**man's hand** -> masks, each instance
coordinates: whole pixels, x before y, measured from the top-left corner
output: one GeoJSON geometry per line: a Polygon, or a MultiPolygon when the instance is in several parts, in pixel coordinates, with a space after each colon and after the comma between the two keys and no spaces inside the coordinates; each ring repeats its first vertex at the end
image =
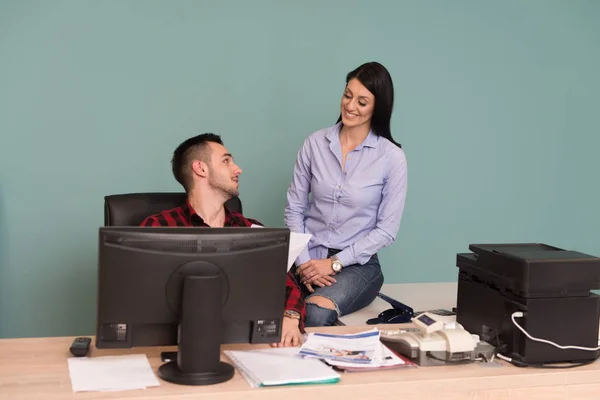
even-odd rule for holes
{"type": "Polygon", "coordinates": [[[303,342],[303,338],[299,328],[299,320],[295,318],[283,317],[282,329],[281,342],[271,344],[272,347],[295,347],[300,346],[303,342]]]}
{"type": "Polygon", "coordinates": [[[311,260],[297,267],[297,274],[299,275],[301,283],[305,284],[312,294],[312,288],[307,285],[316,285],[320,287],[329,286],[337,282],[331,275],[335,275],[332,269],[332,263],[331,259],[320,259],[316,260],[311,260]]]}

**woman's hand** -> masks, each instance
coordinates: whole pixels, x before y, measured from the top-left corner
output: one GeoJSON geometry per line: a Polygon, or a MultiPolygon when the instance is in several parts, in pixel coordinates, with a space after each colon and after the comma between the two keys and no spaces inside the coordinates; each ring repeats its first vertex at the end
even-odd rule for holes
{"type": "Polygon", "coordinates": [[[271,344],[272,347],[295,347],[300,346],[303,342],[303,338],[299,328],[299,319],[286,317],[283,317],[282,330],[281,338],[281,342],[271,344]]]}
{"type": "Polygon", "coordinates": [[[297,269],[297,274],[299,275],[301,283],[305,284],[309,291],[312,293],[312,285],[316,285],[320,287],[329,286],[337,282],[333,277],[334,273],[331,267],[332,263],[331,259],[320,259],[316,260],[312,260],[300,265],[297,269]]]}

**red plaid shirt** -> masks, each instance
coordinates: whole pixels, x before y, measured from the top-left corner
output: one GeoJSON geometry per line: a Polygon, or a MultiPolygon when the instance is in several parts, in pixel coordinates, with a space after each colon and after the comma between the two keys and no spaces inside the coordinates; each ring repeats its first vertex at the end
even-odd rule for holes
{"type": "MultiPolygon", "coordinates": [[[[183,206],[168,210],[162,212],[148,217],[141,223],[141,226],[155,227],[166,226],[190,226],[209,227],[200,216],[196,213],[191,204],[188,203],[183,206]]],[[[292,273],[288,272],[286,282],[286,310],[293,310],[297,312],[301,315],[300,326],[301,331],[304,331],[305,303],[298,283],[292,273]]],[[[254,224],[263,226],[260,222],[245,217],[241,214],[232,212],[225,207],[225,221],[224,226],[229,227],[249,227],[254,224]]]]}

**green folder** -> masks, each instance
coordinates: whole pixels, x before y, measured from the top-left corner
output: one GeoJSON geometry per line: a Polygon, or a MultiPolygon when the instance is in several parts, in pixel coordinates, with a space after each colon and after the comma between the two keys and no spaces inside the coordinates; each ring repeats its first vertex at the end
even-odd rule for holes
{"type": "Polygon", "coordinates": [[[241,351],[224,351],[231,360],[237,370],[248,382],[253,387],[262,387],[288,385],[327,384],[332,384],[340,381],[341,375],[316,358],[304,358],[296,354],[298,349],[283,348],[277,349],[241,351]]]}

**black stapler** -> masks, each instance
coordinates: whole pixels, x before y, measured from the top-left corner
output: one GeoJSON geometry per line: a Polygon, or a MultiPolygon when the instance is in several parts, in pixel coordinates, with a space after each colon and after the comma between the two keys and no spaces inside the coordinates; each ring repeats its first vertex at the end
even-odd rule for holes
{"type": "Polygon", "coordinates": [[[378,316],[378,317],[367,320],[367,325],[380,324],[387,324],[406,323],[410,322],[414,314],[414,312],[412,308],[380,292],[378,295],[381,299],[389,303],[393,308],[382,311],[378,316]]]}

